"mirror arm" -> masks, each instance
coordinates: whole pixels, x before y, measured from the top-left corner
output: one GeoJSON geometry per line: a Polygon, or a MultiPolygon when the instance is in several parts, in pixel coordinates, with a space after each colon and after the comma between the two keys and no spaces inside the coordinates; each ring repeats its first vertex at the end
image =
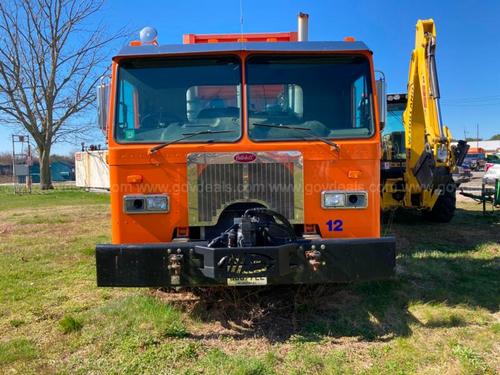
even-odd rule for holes
{"type": "Polygon", "coordinates": [[[381,75],[381,76],[376,82],[377,97],[378,103],[379,114],[380,130],[383,130],[386,124],[387,114],[386,82],[384,73],[381,71],[375,71],[381,75]]]}

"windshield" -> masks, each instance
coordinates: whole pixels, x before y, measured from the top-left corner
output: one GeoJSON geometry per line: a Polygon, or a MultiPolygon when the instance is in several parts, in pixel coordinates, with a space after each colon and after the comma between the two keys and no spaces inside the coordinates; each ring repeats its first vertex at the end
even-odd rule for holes
{"type": "Polygon", "coordinates": [[[338,56],[334,57],[316,56],[253,56],[247,62],[247,85],[249,124],[249,135],[253,140],[297,139],[312,138],[316,136],[332,138],[370,137],[373,133],[372,94],[369,63],[366,58],[354,56],[348,57],[338,56]],[[282,127],[268,125],[287,125],[282,127]],[[309,130],[306,134],[305,129],[309,130]]]}
{"type": "Polygon", "coordinates": [[[237,58],[228,58],[192,59],[140,59],[127,61],[121,64],[118,73],[115,137],[118,142],[202,142],[215,141],[228,142],[238,140],[241,135],[241,85],[240,64],[237,58]],[[186,134],[198,133],[188,137],[186,134]]]}
{"type": "Polygon", "coordinates": [[[403,119],[403,114],[406,108],[406,101],[400,102],[387,102],[387,115],[386,124],[382,132],[382,143],[385,151],[389,153],[391,159],[406,159],[405,137],[405,133],[403,119]]]}

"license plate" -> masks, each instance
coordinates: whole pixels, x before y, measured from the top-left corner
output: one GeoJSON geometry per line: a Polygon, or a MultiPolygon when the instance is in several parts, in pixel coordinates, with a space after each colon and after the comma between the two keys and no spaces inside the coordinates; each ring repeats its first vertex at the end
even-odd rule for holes
{"type": "Polygon", "coordinates": [[[250,286],[267,285],[267,277],[243,277],[239,278],[228,278],[227,281],[227,285],[232,286],[250,286]]]}

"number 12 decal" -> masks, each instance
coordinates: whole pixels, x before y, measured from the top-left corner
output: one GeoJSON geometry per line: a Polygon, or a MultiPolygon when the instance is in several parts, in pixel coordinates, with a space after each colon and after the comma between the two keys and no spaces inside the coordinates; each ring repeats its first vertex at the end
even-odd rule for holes
{"type": "Polygon", "coordinates": [[[339,231],[343,231],[343,221],[339,219],[335,220],[331,220],[330,218],[330,220],[326,222],[326,224],[328,227],[328,231],[330,232],[334,231],[338,232],[339,231]]]}

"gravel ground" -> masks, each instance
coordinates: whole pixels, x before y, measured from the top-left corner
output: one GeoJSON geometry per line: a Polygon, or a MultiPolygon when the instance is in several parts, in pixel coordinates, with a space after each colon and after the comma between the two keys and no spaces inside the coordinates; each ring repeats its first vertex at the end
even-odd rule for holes
{"type": "Polygon", "coordinates": [[[460,190],[467,192],[476,194],[480,194],[481,189],[482,185],[482,178],[485,172],[472,172],[473,176],[469,182],[460,184],[457,193],[457,201],[472,202],[474,201],[470,198],[462,196],[464,195],[459,194],[460,190]]]}
{"type": "Polygon", "coordinates": [[[480,171],[482,172],[472,172],[473,175],[470,182],[465,183],[460,185],[460,187],[464,188],[464,190],[466,190],[474,188],[481,188],[482,180],[483,175],[484,177],[484,172],[480,171]]]}

